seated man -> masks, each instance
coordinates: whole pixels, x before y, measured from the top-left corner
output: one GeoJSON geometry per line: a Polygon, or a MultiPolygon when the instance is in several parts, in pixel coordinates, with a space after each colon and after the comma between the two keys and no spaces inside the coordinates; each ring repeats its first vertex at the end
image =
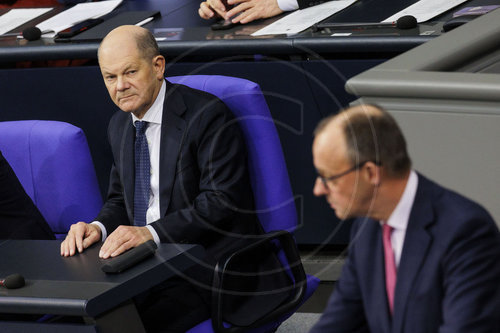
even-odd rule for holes
{"type": "Polygon", "coordinates": [[[27,194],[7,161],[0,151],[0,239],[55,239],[53,232],[31,199],[27,194]]]}
{"type": "MultiPolygon", "coordinates": [[[[148,331],[183,332],[210,316],[210,291],[214,265],[224,253],[244,242],[246,238],[261,234],[261,229],[253,210],[253,197],[250,185],[245,145],[237,121],[224,104],[214,96],[182,85],[173,85],[164,79],[165,59],[160,54],[154,37],[148,30],[135,26],[121,26],[110,32],[103,40],[98,51],[98,61],[104,81],[113,102],[121,109],[110,120],[108,136],[114,159],[111,173],[108,197],[99,215],[93,223],[80,222],[73,225],[61,247],[61,256],[71,256],[85,249],[95,242],[104,241],[100,251],[100,258],[114,257],[151,239],[156,242],[187,243],[201,244],[206,250],[206,257],[182,277],[171,279],[135,300],[143,322],[148,331]]],[[[248,260],[241,269],[248,271],[261,264],[248,260]]],[[[249,315],[257,314],[264,305],[255,304],[249,315]]],[[[270,268],[276,268],[273,258],[269,255],[270,268]]],[[[279,285],[268,284],[270,290],[279,285]]]]}
{"type": "Polygon", "coordinates": [[[220,17],[227,20],[231,19],[232,23],[238,23],[245,24],[258,19],[262,19],[272,17],[280,14],[286,11],[301,9],[320,4],[329,0],[226,0],[208,0],[201,3],[198,12],[201,18],[206,19],[210,19],[216,17],[220,17]]]}
{"type": "Polygon", "coordinates": [[[371,105],[358,105],[323,120],[317,127],[313,146],[313,160],[318,173],[313,194],[325,197],[339,219],[356,218],[352,226],[348,256],[327,307],[319,321],[312,329],[312,333],[337,332],[403,332],[407,333],[438,332],[498,332],[500,325],[500,236],[497,226],[487,211],[476,203],[431,181],[412,169],[404,137],[396,122],[385,110],[371,105]]]}

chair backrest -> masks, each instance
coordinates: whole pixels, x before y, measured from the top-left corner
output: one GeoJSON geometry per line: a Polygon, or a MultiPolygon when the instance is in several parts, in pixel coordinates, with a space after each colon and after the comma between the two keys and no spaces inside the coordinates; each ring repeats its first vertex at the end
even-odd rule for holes
{"type": "MultiPolygon", "coordinates": [[[[244,79],[212,75],[191,75],[166,78],[171,82],[182,84],[211,93],[221,99],[233,113],[239,122],[245,139],[248,152],[250,178],[258,217],[265,231],[286,230],[293,233],[297,225],[297,214],[287,170],[279,138],[275,125],[262,92],[258,84],[244,79]]],[[[251,330],[252,333],[269,332],[277,328],[279,324],[295,311],[291,311],[278,320],[251,330]]],[[[188,333],[214,333],[212,320],[207,320],[190,329],[188,333]]],[[[318,286],[319,280],[314,277],[307,277],[307,292],[304,300],[308,298],[318,286]]],[[[278,256],[283,265],[289,269],[288,261],[282,250],[278,256]]]]}
{"type": "Polygon", "coordinates": [[[0,149],[19,179],[25,190],[43,215],[58,238],[63,238],[69,229],[70,225],[78,221],[90,221],[96,217],[102,205],[102,200],[92,160],[85,136],[81,129],[70,124],[56,121],[25,120],[27,121],[12,121],[0,122],[0,149]]]}
{"type": "Polygon", "coordinates": [[[256,209],[259,220],[265,232],[276,230],[285,230],[293,232],[297,225],[297,214],[279,137],[271,115],[264,97],[258,84],[244,79],[214,75],[191,75],[187,76],[168,77],[169,82],[181,84],[213,94],[223,101],[233,113],[242,129],[248,152],[250,179],[254,195],[256,209]]]}

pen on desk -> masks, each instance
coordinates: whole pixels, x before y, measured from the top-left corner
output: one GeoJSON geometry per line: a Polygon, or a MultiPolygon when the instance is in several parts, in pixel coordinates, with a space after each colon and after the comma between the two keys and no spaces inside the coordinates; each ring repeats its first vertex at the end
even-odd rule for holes
{"type": "Polygon", "coordinates": [[[381,28],[392,27],[400,29],[411,29],[417,27],[417,21],[415,17],[410,15],[406,15],[401,17],[397,20],[392,22],[372,22],[342,23],[321,23],[313,25],[312,28],[313,32],[319,31],[321,29],[327,28],[335,30],[336,29],[340,30],[344,29],[353,30],[374,29],[381,28]]]}
{"type": "Polygon", "coordinates": [[[147,23],[151,22],[154,18],[155,17],[150,17],[144,20],[139,22],[140,23],[134,24],[137,26],[142,26],[147,23]]]}
{"type": "Polygon", "coordinates": [[[360,22],[358,23],[339,23],[325,24],[321,27],[326,27],[336,29],[354,29],[359,28],[357,29],[373,28],[394,27],[396,27],[396,22],[384,23],[364,23],[360,22]]]}

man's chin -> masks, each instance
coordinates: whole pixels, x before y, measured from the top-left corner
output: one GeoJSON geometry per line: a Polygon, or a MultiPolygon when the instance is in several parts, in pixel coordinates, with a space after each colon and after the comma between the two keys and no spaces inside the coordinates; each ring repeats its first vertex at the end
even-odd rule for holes
{"type": "Polygon", "coordinates": [[[350,218],[353,216],[350,216],[349,212],[345,211],[346,210],[342,210],[338,208],[336,209],[334,209],[335,214],[339,220],[345,220],[350,218]]]}
{"type": "Polygon", "coordinates": [[[334,212],[337,217],[340,218],[341,218],[341,217],[345,211],[340,209],[341,208],[336,207],[333,203],[329,203],[330,207],[334,212]]]}
{"type": "Polygon", "coordinates": [[[136,108],[135,108],[130,105],[125,104],[123,105],[119,105],[120,110],[124,111],[122,112],[132,113],[136,114],[136,108]]]}
{"type": "Polygon", "coordinates": [[[137,107],[132,99],[132,98],[128,97],[130,98],[125,98],[118,101],[118,106],[122,111],[129,112],[133,112],[137,107]]]}

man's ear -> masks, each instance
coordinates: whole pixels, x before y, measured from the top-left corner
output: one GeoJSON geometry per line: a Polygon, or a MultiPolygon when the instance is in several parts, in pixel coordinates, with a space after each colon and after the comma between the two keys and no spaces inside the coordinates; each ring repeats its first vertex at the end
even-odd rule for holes
{"type": "Polygon", "coordinates": [[[371,161],[367,161],[365,165],[366,174],[370,183],[375,186],[376,186],[380,185],[382,176],[381,173],[382,171],[380,166],[371,161]]]}
{"type": "Polygon", "coordinates": [[[155,70],[157,77],[157,79],[162,80],[163,80],[164,77],[165,65],[166,62],[164,57],[160,55],[158,55],[154,57],[152,61],[153,65],[153,67],[155,70]]]}

